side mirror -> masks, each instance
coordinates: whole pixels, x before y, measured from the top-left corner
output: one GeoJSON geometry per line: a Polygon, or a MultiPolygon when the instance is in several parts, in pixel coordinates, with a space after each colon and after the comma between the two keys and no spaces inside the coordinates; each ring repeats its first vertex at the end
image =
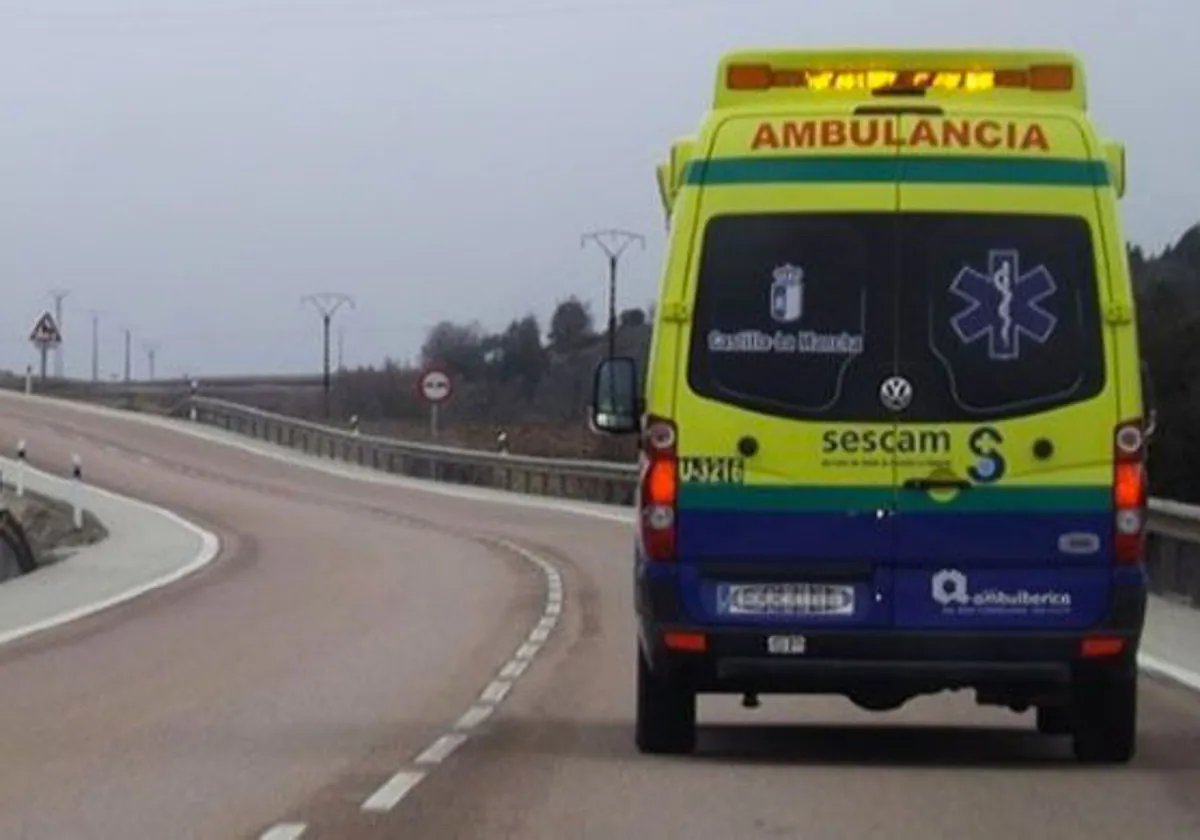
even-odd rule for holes
{"type": "Polygon", "coordinates": [[[597,366],[594,377],[590,416],[591,424],[595,430],[612,434],[635,433],[640,427],[641,401],[637,384],[637,369],[634,359],[627,357],[607,358],[597,366]]]}

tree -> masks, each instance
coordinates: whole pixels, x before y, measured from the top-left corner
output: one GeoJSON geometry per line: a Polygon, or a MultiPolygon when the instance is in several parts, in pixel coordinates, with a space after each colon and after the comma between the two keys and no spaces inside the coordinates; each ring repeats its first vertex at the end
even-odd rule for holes
{"type": "Polygon", "coordinates": [[[557,353],[564,354],[577,350],[591,342],[595,336],[592,316],[589,307],[574,295],[558,304],[551,318],[549,333],[550,348],[557,353]]]}
{"type": "Polygon", "coordinates": [[[515,384],[520,390],[522,398],[528,401],[532,398],[547,366],[545,350],[542,344],[540,326],[535,316],[530,314],[519,320],[514,320],[497,340],[498,351],[496,364],[501,382],[515,384]]]}
{"type": "Polygon", "coordinates": [[[647,320],[646,314],[642,309],[636,308],[631,308],[621,312],[619,316],[619,325],[621,328],[642,326],[646,324],[647,320]]]}
{"type": "Polygon", "coordinates": [[[466,380],[481,378],[485,369],[485,335],[479,323],[463,325],[443,320],[431,329],[422,347],[421,356],[424,365],[439,364],[444,365],[466,380]]]}

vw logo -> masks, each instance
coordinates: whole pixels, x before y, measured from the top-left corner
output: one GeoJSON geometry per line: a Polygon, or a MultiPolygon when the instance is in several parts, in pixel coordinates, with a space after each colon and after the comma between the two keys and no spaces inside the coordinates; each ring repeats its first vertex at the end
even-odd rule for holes
{"type": "Polygon", "coordinates": [[[893,376],[885,380],[880,387],[880,398],[883,405],[890,410],[898,412],[904,410],[911,403],[913,392],[911,384],[907,379],[899,376],[893,376]]]}

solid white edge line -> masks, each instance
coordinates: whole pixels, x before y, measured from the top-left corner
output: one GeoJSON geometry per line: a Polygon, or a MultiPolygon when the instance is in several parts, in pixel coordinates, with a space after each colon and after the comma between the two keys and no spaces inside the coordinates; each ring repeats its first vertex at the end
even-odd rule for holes
{"type": "Polygon", "coordinates": [[[414,760],[416,764],[439,764],[447,758],[468,739],[468,735],[460,733],[442,735],[414,760]]]}
{"type": "Polygon", "coordinates": [[[1166,678],[1194,691],[1200,692],[1200,674],[1146,653],[1138,653],[1138,663],[1140,668],[1149,673],[1166,678]]]}
{"type": "MultiPolygon", "coordinates": [[[[165,508],[92,485],[87,485],[88,492],[159,515],[190,532],[201,540],[201,548],[191,561],[171,572],[130,588],[117,595],[62,612],[42,620],[0,634],[0,647],[35,634],[56,628],[128,602],[136,598],[174,583],[193,574],[209,564],[218,556],[222,544],[217,536],[173,512],[165,508]]],[[[66,479],[27,464],[25,469],[58,483],[67,483],[66,479]]]]}
{"type": "Polygon", "coordinates": [[[259,840],[297,840],[303,835],[307,828],[306,824],[300,823],[281,823],[271,827],[260,836],[259,840]]]}
{"type": "Polygon", "coordinates": [[[404,797],[424,779],[426,773],[419,771],[409,771],[405,770],[396,773],[370,796],[361,806],[361,810],[376,812],[386,812],[392,810],[404,797]]]}
{"type": "Polygon", "coordinates": [[[634,521],[633,510],[610,504],[611,512],[601,503],[592,503],[593,507],[526,494],[508,492],[494,488],[478,487],[472,493],[469,486],[454,486],[435,481],[381,472],[345,461],[322,458],[270,442],[187,421],[117,409],[67,399],[0,389],[0,400],[7,398],[18,402],[56,406],[81,415],[97,416],[171,431],[216,445],[225,446],[296,467],[311,469],[349,480],[414,490],[433,495],[575,515],[611,522],[630,523],[634,521]],[[249,445],[246,441],[253,441],[260,446],[249,445]]]}

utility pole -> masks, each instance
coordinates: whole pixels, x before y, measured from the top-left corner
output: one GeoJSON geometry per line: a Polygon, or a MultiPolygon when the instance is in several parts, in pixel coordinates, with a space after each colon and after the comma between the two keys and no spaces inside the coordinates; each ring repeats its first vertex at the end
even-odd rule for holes
{"type": "Polygon", "coordinates": [[[332,292],[320,292],[305,296],[301,302],[312,303],[321,316],[323,327],[323,375],[324,413],[327,420],[330,416],[330,392],[331,388],[330,373],[330,327],[333,316],[344,304],[355,308],[354,300],[349,295],[332,292]]]}
{"type": "Polygon", "coordinates": [[[124,332],[125,336],[124,353],[124,379],[127,384],[131,381],[132,371],[131,348],[131,330],[127,327],[124,332]]]}
{"type": "MultiPolygon", "coordinates": [[[[55,303],[55,320],[60,333],[65,335],[63,328],[62,309],[62,301],[70,294],[70,290],[58,288],[60,289],[51,289],[49,293],[55,303]]],[[[62,379],[64,375],[64,371],[62,343],[61,341],[55,349],[55,375],[57,379],[62,379]]]]}
{"type": "Polygon", "coordinates": [[[148,381],[154,381],[155,377],[155,366],[156,358],[160,345],[156,342],[147,342],[143,344],[143,348],[147,355],[148,361],[148,371],[149,377],[148,381]]]}
{"type": "Polygon", "coordinates": [[[339,327],[338,336],[337,365],[337,370],[341,373],[345,371],[344,362],[344,352],[345,332],[344,327],[339,327]]]}
{"type": "Polygon", "coordinates": [[[92,371],[92,378],[93,382],[99,381],[99,334],[98,327],[99,313],[94,310],[91,311],[92,321],[92,359],[91,363],[92,371]]]}
{"type": "Polygon", "coordinates": [[[581,249],[590,241],[594,241],[607,255],[609,263],[609,317],[608,321],[609,337],[609,359],[616,355],[616,330],[617,326],[616,305],[616,280],[619,259],[633,242],[638,242],[644,250],[645,240],[641,234],[617,229],[609,229],[591,232],[581,237],[581,249]]]}

